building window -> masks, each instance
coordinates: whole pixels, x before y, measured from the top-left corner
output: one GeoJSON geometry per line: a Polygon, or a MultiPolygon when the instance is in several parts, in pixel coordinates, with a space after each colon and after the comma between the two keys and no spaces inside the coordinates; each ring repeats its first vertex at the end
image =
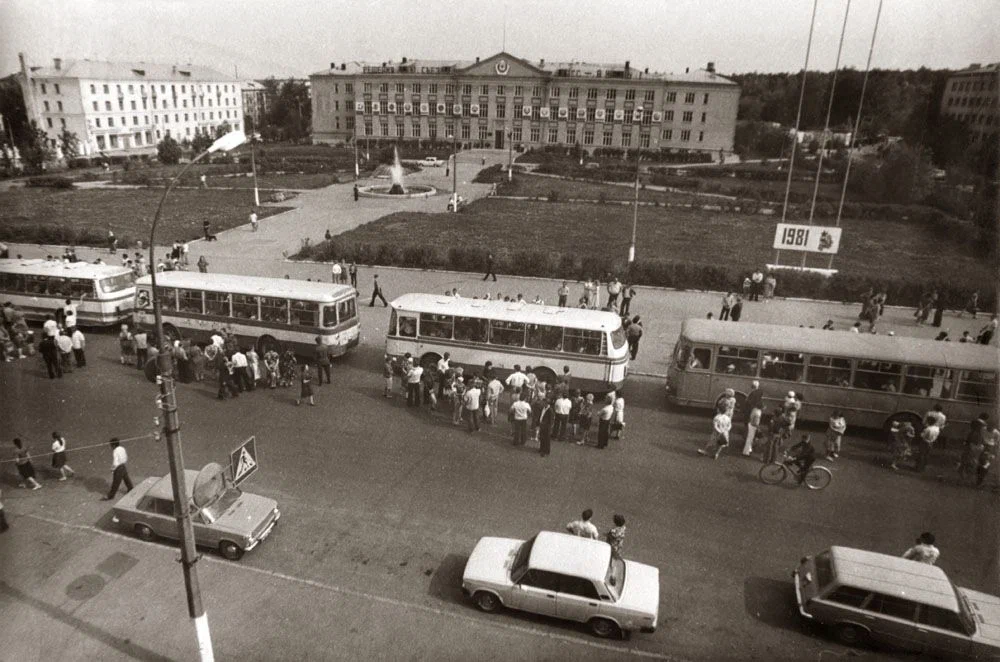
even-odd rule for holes
{"type": "Polygon", "coordinates": [[[135,145],[137,146],[141,146],[142,144],[142,137],[141,133],[135,133],[134,136],[133,140],[135,145]]]}
{"type": "Polygon", "coordinates": [[[503,96],[505,93],[505,86],[503,85],[497,85],[496,88],[496,95],[499,96],[503,96]]]}
{"type": "Polygon", "coordinates": [[[463,85],[462,94],[465,95],[471,95],[472,93],[472,85],[470,84],[465,84],[463,85]]]}
{"type": "Polygon", "coordinates": [[[558,115],[558,105],[551,105],[549,108],[550,118],[553,122],[557,119],[558,115]]]}
{"type": "Polygon", "coordinates": [[[55,95],[56,94],[61,94],[60,87],[60,85],[58,84],[54,84],[55,95]]]}
{"type": "Polygon", "coordinates": [[[396,93],[399,94],[403,94],[405,91],[405,87],[404,83],[396,83],[395,88],[396,93]]]}
{"type": "Polygon", "coordinates": [[[396,122],[396,138],[402,138],[405,136],[404,129],[404,124],[401,122],[396,122]]]}
{"type": "Polygon", "coordinates": [[[512,130],[512,142],[520,142],[522,139],[522,126],[514,126],[512,130]]]}
{"type": "Polygon", "coordinates": [[[596,100],[598,96],[598,88],[588,88],[587,93],[587,100],[592,100],[590,99],[596,100]]]}
{"type": "Polygon", "coordinates": [[[566,142],[568,144],[576,144],[577,140],[575,127],[567,126],[566,142]]]}
{"type": "Polygon", "coordinates": [[[624,124],[629,125],[633,124],[633,111],[627,109],[624,114],[624,124]]]}
{"type": "Polygon", "coordinates": [[[595,121],[596,113],[596,108],[586,108],[586,121],[591,122],[595,121]]]}
{"type": "Polygon", "coordinates": [[[46,118],[46,120],[48,128],[53,128],[53,122],[52,118],[48,117],[50,118],[46,118]]]}
{"type": "Polygon", "coordinates": [[[709,102],[709,94],[707,93],[705,93],[703,97],[703,104],[708,104],[709,102]]]}
{"type": "Polygon", "coordinates": [[[532,126],[530,130],[530,142],[536,143],[540,141],[540,128],[532,126]]]}
{"type": "Polygon", "coordinates": [[[534,86],[532,92],[532,96],[535,97],[541,97],[542,95],[542,88],[539,86],[534,86]]]}
{"type": "Polygon", "coordinates": [[[632,136],[631,132],[626,132],[622,134],[621,139],[622,146],[627,148],[631,146],[631,140],[632,136]]]}
{"type": "Polygon", "coordinates": [[[383,94],[387,94],[388,92],[388,83],[381,83],[379,87],[379,91],[383,94]]]}
{"type": "Polygon", "coordinates": [[[456,135],[455,131],[455,126],[453,122],[447,122],[445,126],[446,136],[450,139],[456,135]]]}
{"type": "Polygon", "coordinates": [[[478,131],[478,136],[479,140],[484,141],[489,139],[489,130],[488,126],[479,126],[478,131]]]}
{"type": "Polygon", "coordinates": [[[483,95],[488,95],[489,93],[489,85],[487,84],[483,84],[485,85],[481,85],[480,94],[483,95]]]}
{"type": "MultiPolygon", "coordinates": [[[[182,99],[182,106],[183,108],[187,108],[187,99],[182,99]]],[[[134,101],[133,104],[134,106],[134,101]]]]}
{"type": "Polygon", "coordinates": [[[471,103],[466,102],[462,104],[462,117],[471,117],[471,103]]]}
{"type": "Polygon", "coordinates": [[[610,88],[606,90],[606,100],[615,100],[617,97],[617,88],[610,88]]]}
{"type": "Polygon", "coordinates": [[[455,85],[450,83],[445,85],[445,94],[448,95],[453,95],[455,92],[455,85]]]}
{"type": "Polygon", "coordinates": [[[689,123],[693,121],[693,112],[691,111],[684,111],[682,117],[682,121],[686,123],[689,123]]]}
{"type": "Polygon", "coordinates": [[[705,141],[704,140],[704,131],[699,131],[698,141],[701,142],[705,141]]]}
{"type": "Polygon", "coordinates": [[[585,145],[592,145],[594,141],[594,130],[591,128],[586,128],[584,131],[584,139],[583,141],[585,145]]]}
{"type": "Polygon", "coordinates": [[[111,148],[117,148],[118,146],[118,139],[117,135],[110,135],[109,138],[109,143],[111,148]]]}
{"type": "Polygon", "coordinates": [[[438,91],[438,84],[436,83],[429,83],[429,93],[432,94],[436,94],[438,91]]]}
{"type": "Polygon", "coordinates": [[[461,128],[461,137],[463,140],[467,140],[471,138],[471,128],[469,124],[463,124],[461,128]]]}
{"type": "Polygon", "coordinates": [[[109,127],[113,127],[114,125],[114,118],[112,117],[108,117],[108,125],[109,127]]]}
{"type": "Polygon", "coordinates": [[[139,120],[138,116],[133,116],[133,123],[134,125],[138,125],[139,124],[139,120]]]}
{"type": "Polygon", "coordinates": [[[98,148],[102,150],[106,148],[105,137],[102,135],[98,136],[97,137],[97,144],[98,148]]]}
{"type": "Polygon", "coordinates": [[[707,113],[703,113],[705,112],[701,113],[701,123],[705,123],[707,118],[707,113]]]}
{"type": "Polygon", "coordinates": [[[389,136],[389,133],[388,122],[381,122],[380,125],[380,135],[383,136],[389,136]]]}
{"type": "Polygon", "coordinates": [[[523,95],[523,86],[519,85],[515,86],[514,96],[517,97],[522,97],[523,95]]]}
{"type": "Polygon", "coordinates": [[[603,135],[602,146],[612,146],[613,136],[613,132],[610,130],[604,130],[603,135]]]}
{"type": "Polygon", "coordinates": [[[695,101],[695,93],[693,92],[689,92],[685,94],[685,98],[684,103],[689,104],[693,104],[695,101]]]}
{"type": "Polygon", "coordinates": [[[96,94],[96,85],[94,84],[90,84],[90,93],[92,94],[96,94]]]}
{"type": "Polygon", "coordinates": [[[655,90],[646,90],[644,94],[644,102],[653,102],[655,97],[655,90]]]}
{"type": "Polygon", "coordinates": [[[42,94],[46,94],[46,85],[47,84],[43,83],[41,85],[41,92],[42,94]]]}
{"type": "Polygon", "coordinates": [[[435,140],[438,136],[438,128],[436,122],[429,125],[428,137],[435,140]]]}
{"type": "Polygon", "coordinates": [[[411,127],[412,136],[416,138],[421,138],[421,126],[418,120],[411,127]]]}
{"type": "Polygon", "coordinates": [[[489,118],[489,108],[488,104],[480,104],[480,117],[485,118],[489,118]]]}
{"type": "Polygon", "coordinates": [[[131,110],[135,110],[137,109],[135,100],[131,100],[130,102],[131,106],[131,110]]]}
{"type": "Polygon", "coordinates": [[[681,141],[689,141],[691,133],[690,130],[682,130],[681,133],[681,141]]]}
{"type": "Polygon", "coordinates": [[[665,121],[668,122],[673,122],[674,120],[674,111],[670,110],[672,111],[666,111],[665,114],[665,121]]]}
{"type": "Polygon", "coordinates": [[[100,111],[99,110],[99,106],[97,101],[93,101],[92,103],[93,109],[96,112],[100,111]]]}
{"type": "Polygon", "coordinates": [[[349,94],[353,94],[354,93],[353,88],[353,83],[345,83],[345,93],[349,94]]]}
{"type": "Polygon", "coordinates": [[[557,97],[561,96],[561,88],[559,87],[555,87],[550,89],[550,96],[553,97],[557,97]]]}
{"type": "Polygon", "coordinates": [[[521,118],[523,111],[523,106],[520,104],[514,104],[513,109],[513,118],[521,118]]]}
{"type": "Polygon", "coordinates": [[[579,97],[579,88],[575,87],[569,89],[569,95],[568,95],[570,99],[575,99],[579,97]]]}
{"type": "Polygon", "coordinates": [[[50,110],[50,105],[48,101],[43,101],[43,103],[45,112],[49,112],[50,110]]]}
{"type": "Polygon", "coordinates": [[[370,136],[373,135],[373,123],[370,121],[366,121],[364,130],[366,136],[370,136]]]}
{"type": "Polygon", "coordinates": [[[640,134],[640,148],[646,149],[650,147],[650,136],[647,132],[646,134],[640,134]]]}
{"type": "Polygon", "coordinates": [[[369,82],[364,82],[363,85],[363,92],[366,93],[371,93],[372,87],[371,83],[369,82]]]}
{"type": "Polygon", "coordinates": [[[676,92],[668,92],[666,95],[666,103],[675,103],[676,101],[676,92]]]}
{"type": "Polygon", "coordinates": [[[105,94],[109,94],[109,85],[105,84],[101,87],[103,88],[103,93],[105,94]]]}
{"type": "Polygon", "coordinates": [[[548,143],[558,143],[558,127],[553,126],[548,129],[548,143]]]}
{"type": "Polygon", "coordinates": [[[641,124],[647,126],[651,124],[652,118],[652,111],[647,109],[643,111],[642,119],[641,124]]]}
{"type": "Polygon", "coordinates": [[[627,89],[625,92],[625,100],[628,101],[634,101],[635,97],[635,90],[633,89],[627,89]]]}
{"type": "Polygon", "coordinates": [[[349,115],[346,119],[346,129],[353,131],[355,128],[355,118],[353,115],[349,115]]]}
{"type": "Polygon", "coordinates": [[[95,118],[95,123],[98,128],[102,127],[101,126],[101,119],[102,118],[99,117],[95,118]]]}

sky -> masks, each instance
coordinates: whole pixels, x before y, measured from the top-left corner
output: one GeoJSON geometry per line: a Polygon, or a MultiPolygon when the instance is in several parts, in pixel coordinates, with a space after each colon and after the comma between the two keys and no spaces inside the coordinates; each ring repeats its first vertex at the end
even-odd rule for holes
{"type": "MultiPolygon", "coordinates": [[[[0,76],[18,71],[18,52],[25,52],[30,65],[51,65],[53,57],[200,64],[242,78],[304,76],[348,60],[388,61],[402,58],[463,59],[484,58],[502,50],[529,60],[631,61],[631,66],[669,73],[703,67],[712,60],[720,73],[799,71],[804,63],[813,4],[812,0],[532,0],[0,0],[0,76]]],[[[972,63],[1000,62],[1000,0],[884,0],[872,66],[878,68],[963,68],[972,63]]],[[[819,0],[809,69],[833,70],[847,0],[819,0]]],[[[840,66],[865,67],[879,0],[852,0],[840,66]]]]}

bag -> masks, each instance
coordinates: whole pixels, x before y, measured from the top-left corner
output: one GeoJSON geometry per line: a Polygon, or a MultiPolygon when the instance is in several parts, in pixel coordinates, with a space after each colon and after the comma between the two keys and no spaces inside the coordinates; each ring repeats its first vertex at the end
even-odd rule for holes
{"type": "Polygon", "coordinates": [[[489,404],[486,404],[483,409],[484,415],[484,416],[489,417],[491,416],[492,410],[489,404]]]}

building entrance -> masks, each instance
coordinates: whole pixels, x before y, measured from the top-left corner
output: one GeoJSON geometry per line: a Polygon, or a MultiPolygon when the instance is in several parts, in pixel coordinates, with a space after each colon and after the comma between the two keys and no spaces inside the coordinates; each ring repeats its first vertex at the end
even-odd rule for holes
{"type": "Polygon", "coordinates": [[[495,130],[495,142],[494,149],[504,149],[504,130],[495,130]]]}

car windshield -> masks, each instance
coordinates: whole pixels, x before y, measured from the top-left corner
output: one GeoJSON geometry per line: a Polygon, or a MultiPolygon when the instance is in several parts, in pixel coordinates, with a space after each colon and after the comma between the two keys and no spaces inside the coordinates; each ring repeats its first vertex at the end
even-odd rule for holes
{"type": "Polygon", "coordinates": [[[534,537],[523,543],[516,554],[514,562],[511,569],[511,577],[512,581],[516,582],[527,568],[528,561],[535,539],[534,537]]]}
{"type": "Polygon", "coordinates": [[[212,523],[219,519],[236,501],[242,494],[241,489],[234,487],[229,487],[219,495],[217,499],[201,510],[201,514],[207,523],[212,523]]]}
{"type": "Polygon", "coordinates": [[[624,560],[615,556],[612,556],[606,576],[605,582],[612,595],[616,601],[620,599],[622,590],[625,583],[625,565],[624,560]]]}

